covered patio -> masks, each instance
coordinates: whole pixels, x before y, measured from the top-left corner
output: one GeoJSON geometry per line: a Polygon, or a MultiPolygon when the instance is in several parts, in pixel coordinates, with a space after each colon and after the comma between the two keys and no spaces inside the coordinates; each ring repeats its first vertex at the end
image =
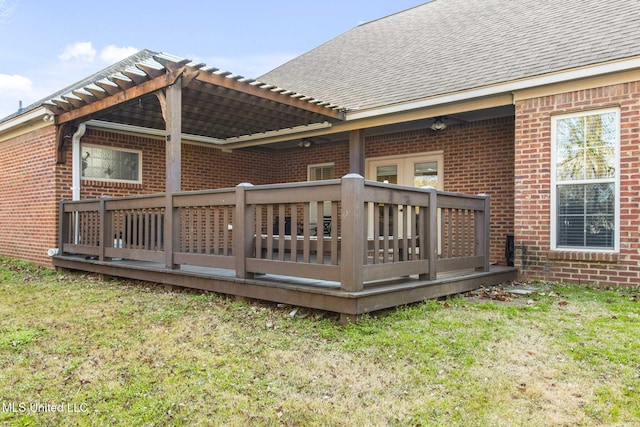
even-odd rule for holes
{"type": "Polygon", "coordinates": [[[421,189],[364,180],[364,123],[344,124],[344,110],[336,105],[166,55],[145,51],[136,56],[57,95],[48,102],[58,129],[59,162],[65,161],[65,139],[72,138],[73,199],[59,203],[59,252],[52,261],[58,267],[145,280],[339,312],[346,317],[516,279],[516,269],[490,265],[489,196],[454,194],[427,188],[421,189]],[[293,144],[307,137],[340,133],[349,141],[349,174],[337,180],[258,185],[243,183],[235,187],[183,192],[181,182],[181,145],[188,141],[230,151],[266,144],[293,144]],[[86,125],[121,133],[160,136],[166,143],[166,180],[164,193],[138,196],[82,199],[81,138],[86,125]]]}

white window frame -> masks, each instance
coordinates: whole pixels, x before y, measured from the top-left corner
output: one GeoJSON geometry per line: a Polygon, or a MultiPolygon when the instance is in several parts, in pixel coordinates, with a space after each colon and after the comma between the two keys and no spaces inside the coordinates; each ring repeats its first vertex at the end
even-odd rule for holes
{"type": "MultiPolygon", "coordinates": [[[[307,181],[319,181],[317,180],[311,180],[311,170],[315,168],[334,167],[334,180],[335,178],[335,162],[328,162],[324,163],[308,165],[307,170],[307,181]]],[[[317,215],[317,202],[310,202],[310,222],[313,224],[317,224],[318,220],[317,215]]],[[[331,203],[324,203],[323,208],[324,216],[331,216],[331,203]]]]}
{"type": "Polygon", "coordinates": [[[93,181],[104,182],[117,183],[142,184],[142,176],[143,154],[142,150],[129,149],[125,148],[106,146],[95,144],[87,144],[83,143],[81,147],[81,152],[83,156],[85,151],[82,151],[82,148],[88,147],[114,151],[120,152],[135,153],[138,155],[138,163],[137,180],[131,180],[119,179],[103,178],[87,177],[83,176],[83,172],[81,169],[81,179],[87,181],[93,181]]]}
{"type": "Polygon", "coordinates": [[[620,246],[620,153],[621,149],[620,126],[620,108],[615,107],[609,108],[596,109],[566,114],[552,115],[551,122],[551,179],[550,234],[550,244],[551,250],[559,251],[589,253],[618,253],[620,246]],[[565,181],[557,180],[557,124],[558,120],[604,114],[612,112],[616,113],[616,135],[615,172],[614,178],[565,181]],[[613,248],[586,247],[570,246],[558,246],[557,241],[557,234],[558,230],[557,221],[557,189],[559,185],[599,184],[597,183],[613,183],[615,187],[614,195],[615,199],[614,206],[614,243],[613,248]]]}
{"type": "Polygon", "coordinates": [[[334,180],[335,178],[335,163],[333,162],[328,162],[326,163],[312,164],[307,166],[307,181],[313,181],[311,178],[311,171],[314,169],[328,167],[333,167],[334,169],[334,180]]]}

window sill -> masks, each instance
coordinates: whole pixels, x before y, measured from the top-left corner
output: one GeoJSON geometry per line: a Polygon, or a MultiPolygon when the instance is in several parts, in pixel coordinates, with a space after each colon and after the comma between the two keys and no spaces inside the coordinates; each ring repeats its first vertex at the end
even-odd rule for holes
{"type": "Polygon", "coordinates": [[[142,183],[137,182],[115,181],[92,180],[88,179],[82,179],[82,186],[98,187],[105,188],[103,187],[114,188],[125,188],[138,189],[142,188],[142,183]]]}
{"type": "Polygon", "coordinates": [[[548,259],[570,261],[582,261],[604,263],[619,263],[619,253],[615,252],[598,252],[557,250],[552,250],[548,252],[548,259]]]}

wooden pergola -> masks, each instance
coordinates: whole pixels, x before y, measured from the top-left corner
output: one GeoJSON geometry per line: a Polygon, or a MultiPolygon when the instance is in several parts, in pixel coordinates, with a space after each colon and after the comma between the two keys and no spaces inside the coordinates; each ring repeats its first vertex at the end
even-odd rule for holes
{"type": "Polygon", "coordinates": [[[64,139],[82,123],[94,120],[141,130],[164,130],[166,142],[166,177],[167,211],[171,213],[170,194],[181,191],[181,144],[183,139],[194,138],[224,148],[227,144],[279,134],[291,134],[308,129],[327,127],[343,118],[344,112],[336,105],[216,69],[164,54],[149,54],[146,58],[130,64],[123,64],[119,70],[82,86],[76,87],[47,101],[45,105],[54,114],[57,127],[59,161],[64,162],[64,139]]]}
{"type": "MultiPolygon", "coordinates": [[[[241,141],[254,140],[279,134],[291,134],[305,130],[326,127],[344,119],[344,111],[337,105],[212,68],[183,59],[145,51],[140,60],[124,64],[114,72],[95,76],[95,80],[86,80],[84,85],[76,86],[45,102],[45,106],[54,114],[61,145],[66,134],[81,123],[93,120],[145,130],[166,131],[167,151],[176,163],[170,169],[175,173],[174,167],[179,167],[179,140],[193,138],[224,148],[241,141]]],[[[172,185],[167,190],[180,188],[172,185]]]]}

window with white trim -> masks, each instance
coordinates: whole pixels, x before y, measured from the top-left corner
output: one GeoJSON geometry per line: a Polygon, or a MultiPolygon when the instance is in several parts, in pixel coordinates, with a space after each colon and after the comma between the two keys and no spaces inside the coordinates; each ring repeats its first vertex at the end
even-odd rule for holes
{"type": "Polygon", "coordinates": [[[334,171],[335,167],[333,163],[324,163],[326,164],[308,165],[308,181],[321,180],[327,180],[334,179],[335,175],[334,171]]]}
{"type": "Polygon", "coordinates": [[[613,251],[618,250],[619,198],[619,110],[615,108],[552,117],[552,249],[563,250],[580,250],[613,251]]]}
{"type": "MultiPolygon", "coordinates": [[[[319,230],[324,230],[324,234],[330,234],[331,226],[331,203],[327,201],[322,204],[324,218],[321,222],[318,219],[317,202],[310,202],[310,221],[312,224],[312,231],[316,236],[319,230]],[[319,222],[323,224],[323,227],[318,227],[319,222]]],[[[312,181],[331,180],[335,178],[335,167],[334,163],[326,163],[322,164],[308,165],[308,181],[312,181]]]]}
{"type": "Polygon", "coordinates": [[[126,182],[140,183],[142,174],[141,166],[142,152],[137,150],[132,150],[84,144],[82,146],[82,178],[87,179],[103,181],[126,182]]]}

